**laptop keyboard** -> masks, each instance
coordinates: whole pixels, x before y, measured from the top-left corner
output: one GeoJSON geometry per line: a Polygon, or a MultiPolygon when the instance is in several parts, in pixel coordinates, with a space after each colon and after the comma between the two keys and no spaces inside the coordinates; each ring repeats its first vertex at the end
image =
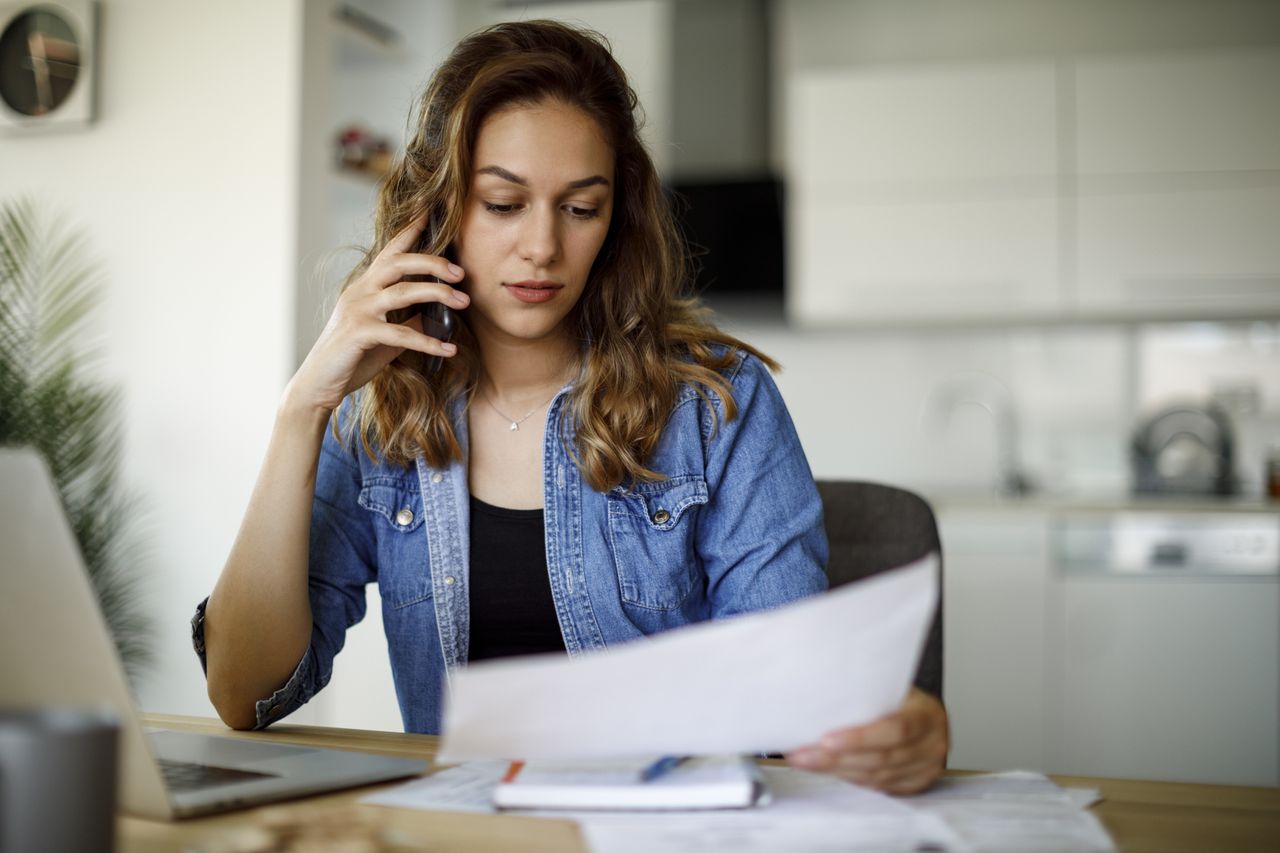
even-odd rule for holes
{"type": "Polygon", "coordinates": [[[257,779],[275,778],[276,774],[271,774],[199,764],[160,759],[159,764],[167,786],[174,791],[190,791],[257,779]]]}

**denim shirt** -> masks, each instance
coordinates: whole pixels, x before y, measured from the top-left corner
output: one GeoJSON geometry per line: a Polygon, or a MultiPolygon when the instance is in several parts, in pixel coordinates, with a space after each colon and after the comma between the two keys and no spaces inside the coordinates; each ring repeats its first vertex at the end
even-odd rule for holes
{"type": "MultiPolygon", "coordinates": [[[[767,369],[759,360],[740,351],[725,373],[732,386],[738,416],[726,423],[720,399],[683,386],[648,466],[666,479],[595,491],[583,479],[564,442],[570,384],[551,401],[547,414],[542,458],[546,560],[553,601],[567,651],[571,656],[613,646],[683,625],[777,606],[825,590],[827,550],[820,499],[791,418],[767,369]]],[[[356,439],[340,441],[327,429],[319,460],[310,536],[309,589],[313,620],[310,646],[286,684],[256,706],[258,729],[298,709],[328,682],[347,629],[365,616],[365,586],[377,582],[394,681],[405,731],[438,734],[449,673],[468,661],[469,494],[466,459],[433,469],[421,457],[410,467],[371,461],[356,439]]],[[[193,622],[193,639],[203,664],[203,601],[193,622]]],[[[467,417],[460,404],[452,418],[465,454],[467,417]]]]}

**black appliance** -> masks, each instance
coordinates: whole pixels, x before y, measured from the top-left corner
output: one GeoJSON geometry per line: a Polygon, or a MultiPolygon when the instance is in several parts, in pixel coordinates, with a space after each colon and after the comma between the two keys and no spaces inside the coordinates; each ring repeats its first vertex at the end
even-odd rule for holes
{"type": "Polygon", "coordinates": [[[1141,424],[1134,435],[1131,447],[1135,492],[1146,494],[1230,495],[1235,493],[1238,485],[1234,470],[1235,441],[1230,420],[1222,408],[1214,404],[1201,405],[1187,403],[1174,405],[1154,413],[1141,424]]]}
{"type": "Polygon", "coordinates": [[[686,179],[673,182],[666,188],[672,195],[676,217],[693,252],[697,269],[696,285],[698,292],[705,296],[720,294],[782,296],[784,285],[783,183],[773,176],[747,178],[698,180],[686,179]]]}

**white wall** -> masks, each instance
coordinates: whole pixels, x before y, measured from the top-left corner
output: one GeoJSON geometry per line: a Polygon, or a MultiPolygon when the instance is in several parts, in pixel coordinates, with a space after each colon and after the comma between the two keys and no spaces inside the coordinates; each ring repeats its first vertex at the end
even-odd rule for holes
{"type": "Polygon", "coordinates": [[[331,23],[329,9],[334,0],[308,3],[303,113],[309,129],[303,140],[303,167],[313,198],[302,209],[301,279],[299,283],[297,360],[300,364],[330,313],[342,281],[371,241],[376,182],[368,176],[340,172],[333,167],[335,135],[338,129],[357,123],[388,139],[399,152],[410,132],[411,112],[432,72],[453,47],[456,30],[454,4],[448,0],[351,0],[347,3],[399,31],[401,38],[396,46],[381,50],[362,37],[331,23]]]}
{"type": "Polygon", "coordinates": [[[101,5],[99,119],[85,131],[0,140],[0,198],[27,193],[83,231],[93,255],[101,261],[106,288],[95,331],[104,337],[102,375],[124,392],[125,479],[141,496],[147,511],[138,526],[150,552],[143,571],[148,605],[158,627],[158,664],[140,689],[144,707],[166,712],[211,713],[198,665],[190,647],[188,622],[196,602],[210,591],[232,542],[266,442],[275,404],[290,371],[294,290],[301,2],[114,0],[101,5]]]}
{"type": "Polygon", "coordinates": [[[1128,332],[1120,328],[1068,329],[1051,331],[1006,329],[862,332],[814,331],[798,334],[776,325],[728,319],[725,327],[783,363],[777,382],[786,399],[816,477],[827,479],[872,479],[932,492],[963,492],[974,495],[992,492],[996,485],[999,446],[993,414],[974,403],[943,407],[946,388],[975,380],[996,397],[1004,388],[1015,413],[1020,466],[1039,489],[1062,494],[1122,494],[1129,484],[1125,440],[1133,414],[1128,332]]]}

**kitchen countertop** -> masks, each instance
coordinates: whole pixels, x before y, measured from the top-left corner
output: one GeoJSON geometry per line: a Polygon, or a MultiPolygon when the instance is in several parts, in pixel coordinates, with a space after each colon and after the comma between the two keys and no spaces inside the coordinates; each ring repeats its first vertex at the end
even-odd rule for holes
{"type": "Polygon", "coordinates": [[[962,510],[1023,511],[1047,513],[1079,513],[1083,514],[1133,512],[1173,514],[1236,513],[1266,513],[1280,515],[1280,501],[1255,496],[1243,497],[1128,495],[1122,494],[1100,495],[1079,495],[1031,494],[1024,497],[1003,497],[976,492],[918,489],[936,511],[962,510]]]}

